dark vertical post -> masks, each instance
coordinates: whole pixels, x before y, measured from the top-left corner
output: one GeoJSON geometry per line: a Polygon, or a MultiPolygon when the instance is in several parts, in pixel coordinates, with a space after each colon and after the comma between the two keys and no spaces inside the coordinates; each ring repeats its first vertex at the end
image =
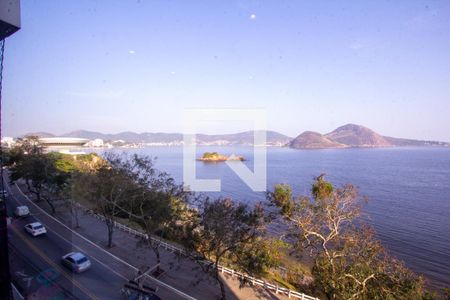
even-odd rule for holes
{"type": "MultiPolygon", "coordinates": [[[[6,197],[4,191],[5,191],[3,175],[3,166],[4,162],[3,149],[0,144],[0,187],[1,191],[0,200],[0,299],[12,299],[11,286],[11,280],[9,264],[8,234],[7,227],[7,218],[6,197]]],[[[2,135],[1,128],[1,124],[2,120],[1,116],[2,94],[2,77],[4,54],[4,50],[5,40],[0,41],[0,140],[2,135]]]]}
{"type": "MultiPolygon", "coordinates": [[[[9,262],[7,217],[7,213],[6,198],[3,174],[4,158],[2,146],[0,144],[0,185],[1,191],[0,200],[0,299],[13,299],[11,288],[11,278],[9,262]]],[[[4,55],[5,39],[20,29],[20,0],[0,0],[0,81],[0,140],[2,136],[1,126],[3,121],[1,117],[2,99],[2,85],[3,73],[4,55]]]]}

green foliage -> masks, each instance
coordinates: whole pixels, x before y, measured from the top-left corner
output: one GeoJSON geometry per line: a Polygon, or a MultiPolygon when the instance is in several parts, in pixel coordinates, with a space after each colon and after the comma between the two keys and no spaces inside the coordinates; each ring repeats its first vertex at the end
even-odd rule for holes
{"type": "Polygon", "coordinates": [[[323,174],[319,176],[318,176],[313,184],[311,189],[313,197],[317,200],[326,199],[331,197],[333,192],[333,186],[331,183],[324,180],[324,174],[323,174]]]}
{"type": "MultiPolygon", "coordinates": [[[[432,300],[439,299],[436,292],[431,292],[425,291],[424,294],[421,299],[424,300],[432,300]]],[[[446,300],[450,299],[450,298],[447,294],[446,298],[445,295],[443,299],[447,299],[446,300]]]]}
{"type": "Polygon", "coordinates": [[[52,152],[48,154],[54,157],[56,162],[56,165],[59,170],[63,172],[70,173],[75,171],[80,172],[85,172],[92,171],[100,167],[106,162],[95,153],[88,154],[74,155],[52,152]]]}
{"type": "Polygon", "coordinates": [[[58,193],[62,188],[65,183],[66,177],[65,175],[57,170],[54,158],[48,155],[37,153],[30,153],[20,157],[10,168],[11,176],[11,182],[14,182],[20,179],[23,179],[27,185],[29,191],[36,195],[38,201],[45,199],[51,208],[53,213],[55,213],[55,209],[51,197],[53,193],[58,193]]]}
{"type": "Polygon", "coordinates": [[[205,152],[202,157],[204,159],[211,159],[216,158],[220,155],[216,152],[205,152]]]}
{"type": "Polygon", "coordinates": [[[3,153],[3,158],[2,156],[3,161],[3,165],[11,167],[12,166],[17,162],[23,159],[24,154],[21,148],[19,147],[14,147],[10,149],[6,148],[4,148],[2,149],[3,153]]]}
{"type": "Polygon", "coordinates": [[[43,153],[42,148],[37,137],[28,137],[19,142],[19,145],[8,151],[7,159],[7,163],[10,167],[11,177],[11,181],[14,182],[20,179],[24,180],[27,186],[28,190],[36,196],[38,201],[44,199],[49,205],[53,213],[55,213],[54,200],[61,196],[69,183],[69,180],[73,172],[83,170],[87,159],[94,159],[94,155],[89,155],[82,157],[77,161],[77,156],[75,156],[53,152],[49,153],[43,153]]]}
{"type": "MultiPolygon", "coordinates": [[[[443,288],[442,291],[444,299],[445,299],[449,300],[450,298],[450,288],[443,288]]],[[[430,299],[435,299],[436,297],[435,298],[431,298],[431,296],[433,296],[432,294],[430,297],[430,299]]]]}
{"type": "Polygon", "coordinates": [[[277,184],[276,186],[275,184],[274,192],[268,194],[268,196],[271,202],[275,205],[280,208],[280,211],[283,216],[287,216],[290,215],[295,207],[295,204],[292,197],[292,190],[290,186],[286,184],[277,184]]]}
{"type": "Polygon", "coordinates": [[[114,229],[114,223],[117,217],[127,213],[126,206],[132,199],[133,195],[137,188],[130,172],[130,163],[119,156],[110,153],[106,155],[106,163],[102,164],[97,168],[90,172],[78,172],[73,175],[71,183],[71,196],[75,199],[79,199],[86,200],[93,204],[94,210],[105,218],[105,222],[108,232],[108,246],[112,248],[112,241],[114,229]]]}
{"type": "MultiPolygon", "coordinates": [[[[289,280],[286,280],[277,275],[269,274],[267,277],[270,281],[278,283],[281,287],[283,287],[296,291],[297,289],[297,287],[291,284],[289,280]]],[[[289,279],[291,279],[290,277],[289,279]]]]}
{"type": "MultiPolygon", "coordinates": [[[[81,201],[87,201],[93,204],[95,210],[100,213],[108,220],[107,225],[109,233],[108,242],[111,246],[113,227],[111,226],[117,218],[126,218],[135,224],[139,225],[143,231],[149,235],[157,235],[161,237],[182,238],[189,223],[189,219],[192,213],[187,204],[188,193],[183,192],[182,186],[176,184],[174,180],[169,175],[154,168],[152,159],[146,156],[134,155],[120,155],[108,152],[105,156],[105,162],[92,172],[77,174],[73,177],[72,188],[75,197],[81,201]]],[[[145,239],[139,245],[150,246],[155,253],[159,262],[159,242],[152,239],[145,239]]]]}
{"type": "Polygon", "coordinates": [[[259,204],[250,209],[246,204],[233,202],[230,198],[220,198],[213,200],[206,198],[201,205],[199,217],[199,226],[194,229],[191,236],[185,240],[185,246],[187,250],[193,253],[193,257],[200,258],[200,266],[208,273],[212,272],[216,280],[220,285],[222,294],[222,300],[226,297],[224,285],[218,271],[218,265],[226,261],[233,262],[233,266],[242,269],[251,274],[259,274],[264,273],[267,268],[276,264],[276,256],[271,251],[275,244],[267,243],[263,239],[265,231],[265,217],[263,208],[259,204]],[[213,262],[210,264],[204,264],[204,260],[213,262]]]}
{"type": "Polygon", "coordinates": [[[70,173],[76,170],[77,169],[75,164],[70,160],[69,160],[61,158],[55,160],[55,167],[60,171],[66,173],[70,173]]]}
{"type": "Polygon", "coordinates": [[[312,197],[301,197],[294,199],[288,186],[276,186],[274,192],[268,194],[270,202],[279,208],[279,213],[288,221],[290,238],[293,242],[293,249],[298,253],[311,255],[314,262],[312,273],[314,280],[314,285],[329,299],[419,299],[423,292],[423,280],[405,267],[402,263],[387,254],[376,237],[372,229],[364,224],[360,217],[360,208],[357,190],[351,185],[346,185],[341,188],[335,188],[321,176],[316,178],[311,190],[312,197]]]}
{"type": "Polygon", "coordinates": [[[286,244],[279,240],[275,240],[265,237],[257,237],[250,245],[250,243],[244,247],[238,249],[234,255],[231,255],[232,266],[237,266],[241,270],[253,276],[260,277],[267,276],[271,268],[275,268],[280,265],[282,253],[280,249],[286,247],[286,244]]]}
{"type": "Polygon", "coordinates": [[[35,155],[42,154],[42,148],[39,142],[39,138],[35,136],[30,136],[23,139],[19,139],[17,145],[10,149],[4,149],[4,157],[1,159],[4,159],[4,165],[9,166],[13,166],[17,163],[19,163],[25,159],[27,155],[35,155]]]}

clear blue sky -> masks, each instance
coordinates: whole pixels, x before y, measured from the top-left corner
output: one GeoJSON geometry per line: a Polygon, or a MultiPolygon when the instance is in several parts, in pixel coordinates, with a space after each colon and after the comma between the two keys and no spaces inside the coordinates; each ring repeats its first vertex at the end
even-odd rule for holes
{"type": "MultiPolygon", "coordinates": [[[[129,130],[140,132],[146,131],[181,132],[183,108],[256,107],[268,109],[268,128],[293,136],[305,130],[314,130],[324,133],[346,123],[362,124],[382,134],[400,137],[431,139],[450,141],[450,1],[143,1],[66,1],[22,0],[22,29],[6,41],[3,101],[3,126],[5,135],[16,135],[34,131],[47,131],[59,134],[78,129],[86,129],[110,133],[129,130]]],[[[224,126],[219,131],[233,131],[237,128],[224,126]]]]}

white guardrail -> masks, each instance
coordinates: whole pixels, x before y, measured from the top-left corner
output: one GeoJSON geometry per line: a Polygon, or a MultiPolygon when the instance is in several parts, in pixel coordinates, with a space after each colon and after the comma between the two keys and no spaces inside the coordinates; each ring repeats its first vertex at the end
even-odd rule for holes
{"type": "MultiPolygon", "coordinates": [[[[303,300],[321,300],[318,298],[314,297],[295,291],[272,284],[260,279],[255,278],[245,274],[239,272],[219,265],[218,268],[221,272],[246,281],[259,286],[263,287],[263,288],[274,292],[277,294],[282,294],[290,298],[295,298],[303,300]]],[[[187,255],[184,249],[178,247],[148,235],[142,232],[128,227],[118,222],[114,221],[114,226],[122,231],[127,232],[135,236],[144,238],[148,239],[149,238],[156,242],[158,242],[160,246],[166,250],[173,252],[176,252],[182,255],[187,255]]],[[[106,221],[104,217],[89,210],[85,211],[103,222],[106,221]]]]}

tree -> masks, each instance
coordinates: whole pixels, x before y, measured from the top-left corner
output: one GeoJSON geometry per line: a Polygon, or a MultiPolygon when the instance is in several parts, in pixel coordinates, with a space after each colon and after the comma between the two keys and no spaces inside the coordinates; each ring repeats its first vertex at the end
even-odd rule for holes
{"type": "Polygon", "coordinates": [[[75,228],[80,228],[79,215],[82,210],[82,205],[78,202],[88,198],[87,195],[88,193],[87,186],[78,183],[88,180],[89,174],[91,174],[104,164],[104,160],[94,153],[77,155],[73,155],[58,153],[49,153],[56,159],[55,163],[56,167],[61,173],[65,175],[63,188],[60,193],[62,196],[65,205],[68,209],[75,223],[75,228]]]}
{"type": "Polygon", "coordinates": [[[132,202],[132,198],[136,189],[136,186],[131,178],[126,165],[126,161],[123,161],[119,155],[111,153],[105,154],[105,163],[101,164],[97,169],[91,172],[80,172],[73,176],[72,185],[73,198],[79,200],[86,200],[93,204],[95,212],[99,213],[104,217],[108,235],[108,240],[107,244],[110,249],[113,245],[113,236],[115,223],[118,216],[123,215],[122,207],[128,202],[132,202]]]}
{"type": "Polygon", "coordinates": [[[72,177],[71,192],[75,201],[86,200],[94,204],[95,210],[104,217],[108,231],[108,246],[112,247],[112,237],[114,230],[114,225],[118,217],[127,218],[142,228],[148,238],[143,238],[137,245],[151,248],[155,254],[159,271],[160,257],[159,249],[162,237],[175,236],[181,235],[191,210],[187,207],[186,197],[190,194],[183,192],[181,185],[177,185],[174,180],[167,173],[161,172],[154,168],[153,161],[150,157],[135,154],[130,156],[107,153],[105,157],[105,163],[95,170],[88,172],[76,172],[72,177]]]}
{"type": "Polygon", "coordinates": [[[75,171],[85,171],[97,165],[100,159],[96,154],[91,154],[75,156],[53,152],[48,153],[44,153],[37,137],[30,136],[20,141],[19,145],[10,150],[8,154],[8,163],[11,173],[11,183],[20,179],[24,180],[29,192],[35,195],[38,202],[45,199],[54,214],[56,211],[54,202],[63,198],[64,192],[67,188],[71,174],[75,171]]]}
{"type": "Polygon", "coordinates": [[[160,266],[161,260],[159,251],[163,238],[169,238],[175,236],[177,231],[183,224],[178,223],[177,220],[182,220],[183,214],[187,212],[188,208],[184,206],[184,203],[176,195],[163,191],[156,191],[149,189],[147,193],[143,194],[136,199],[139,206],[134,209],[131,219],[139,225],[147,236],[142,239],[139,245],[150,248],[155,254],[157,266],[156,273],[162,272],[160,266]],[[178,211],[180,215],[177,214],[178,211]]]}
{"type": "Polygon", "coordinates": [[[129,219],[139,225],[146,234],[147,238],[143,238],[138,245],[151,248],[154,253],[157,261],[157,272],[161,271],[159,266],[161,262],[159,249],[163,238],[180,238],[188,225],[193,212],[188,206],[188,198],[191,194],[183,191],[182,185],[178,185],[167,173],[161,172],[154,168],[153,161],[150,157],[137,155],[136,154],[130,157],[124,157],[123,168],[127,169],[127,172],[135,185],[134,193],[129,202],[119,208],[123,213],[128,214],[129,219]]]}
{"type": "Polygon", "coordinates": [[[17,145],[13,149],[17,150],[16,153],[21,153],[26,155],[29,154],[42,154],[43,152],[43,148],[39,140],[39,137],[37,136],[30,135],[18,140],[17,145]]]}
{"type": "Polygon", "coordinates": [[[266,252],[262,253],[264,249],[256,245],[262,245],[262,239],[265,233],[265,225],[266,221],[264,211],[261,205],[257,205],[251,209],[245,204],[233,202],[230,198],[220,198],[213,201],[206,197],[201,206],[199,212],[199,225],[196,229],[192,231],[192,235],[184,241],[186,248],[199,263],[204,272],[211,274],[219,285],[222,299],[226,299],[226,294],[224,282],[220,276],[219,266],[227,261],[235,266],[246,270],[250,272],[257,270],[259,271],[272,263],[271,259],[265,259],[268,257],[266,252]]]}
{"type": "Polygon", "coordinates": [[[289,227],[288,239],[292,242],[294,250],[301,254],[306,253],[312,256],[314,260],[312,271],[316,286],[330,299],[415,299],[421,295],[423,286],[422,279],[409,270],[399,261],[391,257],[376,238],[373,230],[362,221],[360,200],[356,188],[351,185],[345,185],[341,188],[336,188],[321,175],[316,178],[311,190],[311,197],[301,196],[297,198],[293,198],[291,188],[287,185],[277,185],[273,192],[268,193],[268,198],[271,203],[279,208],[280,215],[284,217],[289,227]]]}
{"type": "Polygon", "coordinates": [[[45,200],[51,208],[52,213],[56,212],[54,204],[54,197],[61,189],[64,184],[65,178],[64,174],[58,171],[55,165],[55,159],[49,155],[41,153],[30,153],[23,155],[20,159],[15,161],[14,165],[10,168],[11,174],[11,182],[13,183],[19,179],[23,179],[27,187],[28,191],[36,196],[37,201],[45,200]]]}
{"type": "Polygon", "coordinates": [[[73,220],[75,221],[75,228],[80,228],[79,215],[80,211],[82,207],[80,203],[80,199],[82,201],[89,198],[89,192],[86,185],[83,183],[89,182],[90,178],[92,175],[77,171],[72,172],[71,176],[64,192],[65,196],[64,198],[66,207],[68,208],[73,220]]]}

